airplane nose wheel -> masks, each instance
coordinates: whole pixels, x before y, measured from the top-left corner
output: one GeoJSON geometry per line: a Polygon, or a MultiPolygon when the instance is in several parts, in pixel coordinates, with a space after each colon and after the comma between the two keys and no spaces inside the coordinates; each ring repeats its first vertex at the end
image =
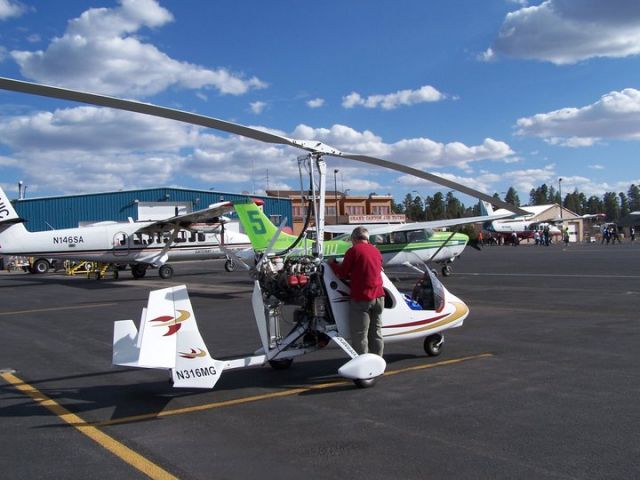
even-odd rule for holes
{"type": "Polygon", "coordinates": [[[235,269],[235,264],[232,259],[227,259],[225,262],[224,267],[227,272],[233,272],[235,269]]]}
{"type": "Polygon", "coordinates": [[[452,268],[448,265],[446,265],[442,267],[442,272],[443,276],[447,277],[451,275],[452,271],[452,268]]]}
{"type": "Polygon", "coordinates": [[[440,355],[443,347],[444,341],[444,336],[440,334],[435,334],[427,337],[424,342],[424,349],[426,353],[430,356],[436,356],[440,355]]]}

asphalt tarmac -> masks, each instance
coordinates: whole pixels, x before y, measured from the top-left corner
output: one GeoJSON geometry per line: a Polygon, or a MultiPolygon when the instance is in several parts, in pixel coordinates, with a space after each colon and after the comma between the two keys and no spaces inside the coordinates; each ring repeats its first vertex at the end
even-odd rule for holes
{"type": "MultiPolygon", "coordinates": [[[[119,279],[98,281],[58,274],[33,275],[16,272],[0,274],[0,403],[0,476],[4,479],[62,478],[301,479],[435,479],[522,478],[551,479],[640,479],[640,245],[593,245],[486,247],[481,252],[468,248],[444,282],[448,289],[468,303],[471,312],[463,327],[447,332],[443,354],[427,358],[419,341],[386,346],[387,373],[372,389],[360,389],[337,376],[337,368],[347,360],[336,348],[297,359],[288,371],[257,367],[225,373],[213,391],[173,390],[166,372],[111,367],[112,321],[131,318],[137,322],[150,289],[186,283],[205,343],[216,358],[246,355],[260,344],[250,309],[251,284],[245,272],[226,273],[219,261],[175,264],[175,278],[163,282],[151,271],[144,280],[133,280],[127,271],[119,279]]],[[[411,290],[413,275],[394,271],[402,290],[411,290]]]]}

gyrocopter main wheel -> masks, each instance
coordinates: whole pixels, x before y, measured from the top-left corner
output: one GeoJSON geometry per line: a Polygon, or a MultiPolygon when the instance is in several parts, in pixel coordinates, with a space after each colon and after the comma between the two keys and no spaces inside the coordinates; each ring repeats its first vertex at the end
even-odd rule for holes
{"type": "Polygon", "coordinates": [[[269,360],[269,365],[275,370],[285,370],[289,368],[292,364],[293,362],[293,358],[288,358],[284,359],[277,359],[269,360]]]}
{"type": "Polygon", "coordinates": [[[375,378],[363,379],[354,379],[353,381],[355,385],[359,388],[369,388],[374,386],[377,380],[376,376],[375,378]]]}

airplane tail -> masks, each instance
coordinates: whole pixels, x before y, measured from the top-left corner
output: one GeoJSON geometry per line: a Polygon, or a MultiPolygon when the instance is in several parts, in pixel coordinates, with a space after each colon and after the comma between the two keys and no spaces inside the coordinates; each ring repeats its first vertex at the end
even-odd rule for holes
{"type": "Polygon", "coordinates": [[[484,201],[480,201],[480,211],[481,215],[485,216],[489,216],[493,215],[494,211],[492,205],[488,202],[484,201]]]}
{"type": "Polygon", "coordinates": [[[213,359],[208,352],[197,326],[195,315],[185,285],[150,292],[147,307],[143,309],[138,331],[132,320],[115,321],[114,326],[112,364],[131,367],[171,369],[174,387],[191,388],[213,388],[220,377],[226,363],[213,359]]]}
{"type": "Polygon", "coordinates": [[[11,254],[12,248],[17,245],[20,245],[24,240],[25,235],[28,233],[22,222],[24,221],[17,213],[3,190],[0,188],[0,254],[11,254]]]}
{"type": "MultiPolygon", "coordinates": [[[[234,203],[234,207],[238,215],[240,223],[251,242],[253,249],[257,251],[263,251],[267,249],[271,240],[277,233],[278,229],[255,203],[251,202],[247,203],[234,203]]],[[[295,236],[282,232],[281,231],[272,249],[283,250],[289,247],[296,240],[295,236]]]]}
{"type": "Polygon", "coordinates": [[[14,209],[11,203],[3,190],[0,187],[0,224],[12,223],[16,223],[22,221],[14,209]]]}

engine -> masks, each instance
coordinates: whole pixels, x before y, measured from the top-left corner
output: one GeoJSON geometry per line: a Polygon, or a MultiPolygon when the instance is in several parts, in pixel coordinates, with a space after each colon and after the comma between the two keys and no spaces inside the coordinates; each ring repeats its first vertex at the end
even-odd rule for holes
{"type": "Polygon", "coordinates": [[[270,342],[274,347],[282,337],[280,332],[282,323],[288,323],[285,318],[285,313],[292,309],[285,309],[286,305],[294,307],[291,320],[294,329],[303,326],[307,333],[299,340],[306,346],[329,342],[323,332],[327,330],[328,325],[335,323],[332,317],[322,279],[323,265],[318,259],[310,256],[299,256],[284,259],[277,257],[266,259],[261,262],[256,273],[256,279],[259,283],[263,294],[263,301],[268,324],[270,342]]]}
{"type": "Polygon", "coordinates": [[[314,258],[307,256],[284,259],[276,257],[263,261],[260,269],[257,273],[257,279],[265,297],[273,296],[285,304],[302,306],[306,306],[311,298],[324,295],[321,278],[321,265],[314,258]]]}

